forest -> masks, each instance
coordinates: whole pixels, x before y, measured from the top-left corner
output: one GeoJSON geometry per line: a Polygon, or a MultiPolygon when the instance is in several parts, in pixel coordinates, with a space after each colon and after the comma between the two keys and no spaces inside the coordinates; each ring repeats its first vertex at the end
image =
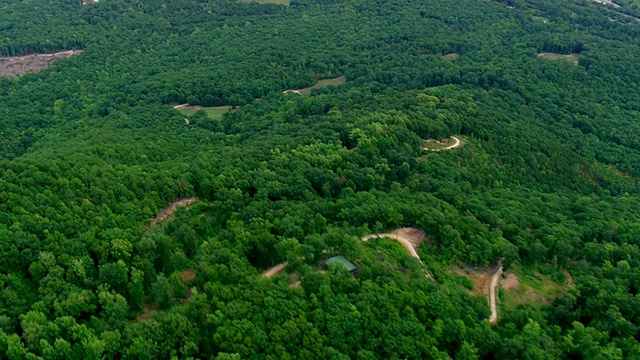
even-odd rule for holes
{"type": "Polygon", "coordinates": [[[0,4],[0,68],[21,56],[82,50],[48,63],[45,69],[0,78],[0,359],[495,359],[640,359],[640,21],[637,1],[620,1],[619,8],[589,0],[306,0],[245,2],[233,0],[104,0],[86,5],[80,0],[3,0],[0,4]],[[492,311],[481,277],[503,269],[497,288],[497,321],[489,321],[492,311]],[[383,235],[410,228],[424,232],[421,241],[410,246],[383,235]],[[342,255],[356,271],[327,259],[342,255]],[[266,275],[276,265],[279,273],[266,275]]]}

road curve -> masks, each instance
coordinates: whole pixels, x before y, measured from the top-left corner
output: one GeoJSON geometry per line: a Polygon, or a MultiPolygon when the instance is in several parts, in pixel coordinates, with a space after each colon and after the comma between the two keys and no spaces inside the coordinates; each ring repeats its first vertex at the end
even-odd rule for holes
{"type": "Polygon", "coordinates": [[[197,201],[197,197],[190,197],[188,198],[183,198],[175,201],[165,208],[160,211],[152,220],[153,225],[163,221],[174,213],[177,209],[179,207],[187,206],[197,201]]]}
{"type": "Polygon", "coordinates": [[[503,272],[503,267],[499,266],[498,270],[494,274],[490,285],[489,296],[491,311],[491,315],[489,319],[489,323],[496,324],[498,320],[496,300],[496,289],[500,278],[503,272]]]}
{"type": "Polygon", "coordinates": [[[363,241],[367,241],[372,238],[388,238],[396,240],[402,244],[410,255],[415,258],[421,261],[419,256],[413,245],[410,240],[400,235],[392,233],[385,233],[381,234],[374,234],[363,237],[362,238],[363,241]]]}
{"type": "Polygon", "coordinates": [[[451,136],[451,137],[454,141],[454,143],[453,144],[443,148],[435,149],[430,149],[427,147],[423,147],[422,150],[432,151],[436,151],[449,150],[459,147],[462,145],[461,141],[458,137],[454,136],[451,136]]]}

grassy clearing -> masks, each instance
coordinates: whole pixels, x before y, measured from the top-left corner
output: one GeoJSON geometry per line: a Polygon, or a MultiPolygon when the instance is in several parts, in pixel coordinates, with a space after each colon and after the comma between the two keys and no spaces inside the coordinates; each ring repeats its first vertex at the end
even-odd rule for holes
{"type": "Polygon", "coordinates": [[[323,88],[331,86],[336,86],[345,84],[347,81],[345,76],[335,77],[337,78],[319,80],[314,86],[301,89],[293,90],[288,90],[284,93],[290,92],[297,93],[303,95],[310,95],[312,89],[323,88]]]}
{"type": "Polygon", "coordinates": [[[193,106],[195,107],[187,107],[176,109],[187,117],[191,116],[197,112],[197,111],[201,110],[205,111],[210,118],[215,119],[221,119],[224,114],[228,112],[233,112],[239,109],[234,109],[230,107],[199,107],[193,106]]]}
{"type": "Polygon", "coordinates": [[[465,143],[464,139],[457,137],[455,138],[459,139],[459,144],[454,137],[450,137],[440,141],[432,139],[426,140],[424,141],[422,149],[426,151],[431,151],[450,150],[456,148],[462,147],[465,143]]]}
{"type": "Polygon", "coordinates": [[[512,266],[510,270],[504,274],[512,278],[516,278],[518,282],[509,286],[504,286],[504,280],[500,283],[504,296],[502,304],[507,309],[516,307],[525,304],[533,306],[541,306],[549,304],[556,298],[563,296],[571,286],[570,281],[566,281],[562,284],[553,281],[551,275],[544,275],[533,268],[523,268],[519,266],[512,266]]]}
{"type": "MultiPolygon", "coordinates": [[[[216,109],[208,109],[204,108],[201,110],[204,110],[210,118],[215,119],[221,119],[223,114],[227,112],[229,112],[229,110],[216,109]]],[[[191,116],[197,112],[199,110],[179,110],[183,113],[188,117],[191,116]]]]}
{"type": "Polygon", "coordinates": [[[572,62],[577,66],[579,64],[578,55],[579,54],[572,53],[574,54],[565,55],[553,53],[540,53],[539,52],[538,57],[545,58],[552,60],[556,60],[563,59],[568,60],[572,62]]]}
{"type": "Polygon", "coordinates": [[[240,2],[247,3],[255,2],[261,4],[278,4],[282,5],[289,6],[290,2],[290,0],[240,0],[240,2]]]}
{"type": "Polygon", "coordinates": [[[444,55],[443,54],[442,59],[445,61],[453,61],[457,59],[460,55],[457,53],[452,53],[444,55]]]}

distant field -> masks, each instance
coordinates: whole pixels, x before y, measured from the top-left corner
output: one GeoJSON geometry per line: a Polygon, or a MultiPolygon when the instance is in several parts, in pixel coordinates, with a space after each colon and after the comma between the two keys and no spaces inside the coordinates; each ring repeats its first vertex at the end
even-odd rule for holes
{"type": "Polygon", "coordinates": [[[72,56],[81,53],[83,50],[70,50],[49,54],[33,54],[21,56],[9,57],[0,57],[0,77],[10,77],[16,75],[22,75],[29,72],[38,72],[50,66],[55,60],[72,56]]]}
{"type": "Polygon", "coordinates": [[[319,80],[314,86],[301,89],[293,90],[286,90],[285,93],[292,92],[297,93],[303,95],[310,95],[311,89],[318,88],[322,88],[332,86],[336,86],[341,85],[346,83],[347,81],[345,76],[341,76],[331,79],[327,79],[319,80]]]}
{"type": "Polygon", "coordinates": [[[239,109],[232,109],[230,106],[214,107],[186,106],[186,107],[176,108],[186,116],[191,116],[197,112],[197,111],[201,110],[205,111],[210,118],[215,119],[221,119],[224,113],[236,111],[239,109]]]}
{"type": "Polygon", "coordinates": [[[290,2],[290,0],[241,0],[239,1],[245,3],[256,2],[262,4],[278,4],[288,6],[290,2]]]}
{"type": "Polygon", "coordinates": [[[543,52],[545,53],[539,53],[538,56],[539,57],[547,58],[552,60],[563,59],[569,60],[573,62],[576,67],[579,63],[578,58],[578,54],[572,54],[566,55],[553,53],[549,53],[543,52]]]}
{"type": "Polygon", "coordinates": [[[448,61],[452,61],[456,59],[460,56],[458,53],[450,53],[452,54],[443,55],[442,58],[443,60],[448,61]]]}

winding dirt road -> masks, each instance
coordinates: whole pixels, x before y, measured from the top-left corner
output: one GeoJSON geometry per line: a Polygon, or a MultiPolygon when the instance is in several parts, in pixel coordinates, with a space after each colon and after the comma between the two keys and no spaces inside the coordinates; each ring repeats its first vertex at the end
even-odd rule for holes
{"type": "Polygon", "coordinates": [[[497,306],[496,303],[496,289],[503,272],[503,267],[500,265],[498,269],[493,276],[490,286],[489,294],[489,298],[491,310],[491,314],[489,319],[489,323],[496,324],[498,320],[497,306]]]}
{"type": "Polygon", "coordinates": [[[161,222],[171,215],[176,211],[178,207],[187,206],[197,201],[197,198],[193,197],[188,197],[190,198],[185,198],[177,200],[172,203],[167,207],[162,210],[153,218],[152,223],[155,224],[161,222]]]}
{"type": "Polygon", "coordinates": [[[421,148],[423,149],[421,150],[432,151],[438,152],[436,151],[451,150],[460,147],[462,144],[461,140],[458,137],[454,136],[450,136],[452,137],[450,138],[454,140],[454,143],[450,145],[443,148],[437,148],[433,149],[426,147],[427,146],[421,148]]]}

